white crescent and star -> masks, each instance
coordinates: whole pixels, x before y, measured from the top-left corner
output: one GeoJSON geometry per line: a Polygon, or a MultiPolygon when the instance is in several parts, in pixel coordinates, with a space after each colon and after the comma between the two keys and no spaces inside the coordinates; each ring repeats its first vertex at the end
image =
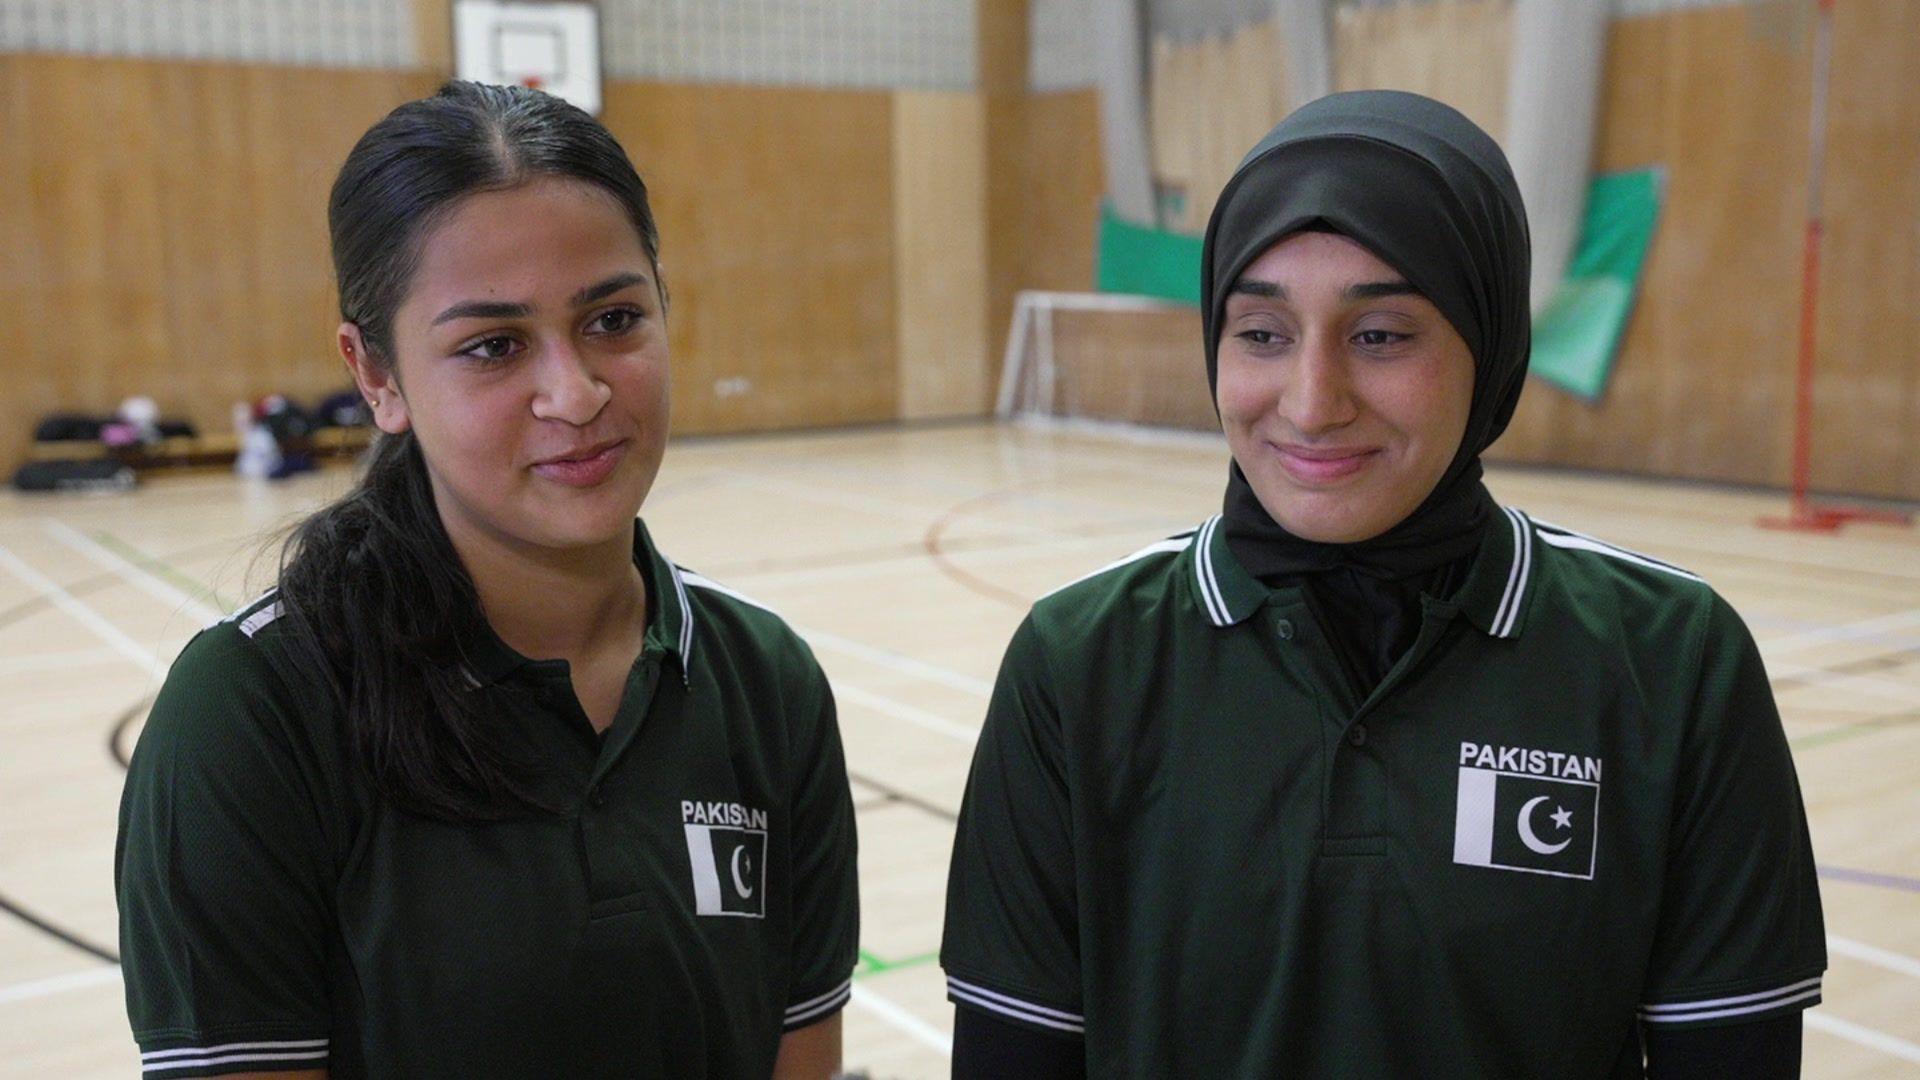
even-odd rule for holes
{"type": "MultiPolygon", "coordinates": [[[[1543,855],[1551,855],[1560,852],[1570,844],[1572,836],[1555,844],[1548,844],[1540,840],[1533,830],[1531,824],[1531,813],[1537,805],[1548,800],[1550,796],[1537,796],[1524,803],[1519,812],[1517,822],[1518,830],[1523,843],[1533,852],[1543,855]]],[[[1570,828],[1571,813],[1556,805],[1557,814],[1551,815],[1556,824],[1564,828],[1570,828]]]]}
{"type": "Polygon", "coordinates": [[[730,869],[734,883],[739,895],[743,898],[750,898],[753,894],[753,890],[747,883],[743,875],[741,864],[742,857],[746,852],[746,845],[737,846],[730,861],[730,869]]]}

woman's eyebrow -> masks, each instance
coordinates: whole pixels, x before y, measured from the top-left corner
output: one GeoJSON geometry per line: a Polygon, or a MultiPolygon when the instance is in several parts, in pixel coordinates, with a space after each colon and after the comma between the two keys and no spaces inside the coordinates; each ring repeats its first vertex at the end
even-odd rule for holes
{"type": "Polygon", "coordinates": [[[570,304],[576,307],[590,304],[632,286],[646,284],[649,280],[645,274],[630,271],[614,275],[600,282],[583,288],[575,293],[570,299],[570,304]]]}
{"type": "Polygon", "coordinates": [[[1231,288],[1230,293],[1245,294],[1265,298],[1286,300],[1288,296],[1286,288],[1276,283],[1257,279],[1238,279],[1231,288]]]}
{"type": "MultiPolygon", "coordinates": [[[[534,306],[526,303],[497,301],[465,301],[453,305],[441,312],[431,323],[436,326],[449,321],[464,318],[497,319],[525,318],[533,314],[534,306]]],[[[576,307],[590,304],[632,286],[646,284],[650,279],[644,274],[633,271],[614,275],[600,282],[582,288],[570,297],[569,303],[576,307]]]]}
{"type": "Polygon", "coordinates": [[[491,301],[464,301],[450,306],[435,317],[431,325],[437,326],[443,323],[463,318],[500,319],[523,318],[531,314],[532,306],[522,303],[491,301]]]}
{"type": "Polygon", "coordinates": [[[1419,290],[1404,280],[1357,283],[1343,290],[1343,299],[1349,301],[1403,295],[1422,296],[1419,290]]]}

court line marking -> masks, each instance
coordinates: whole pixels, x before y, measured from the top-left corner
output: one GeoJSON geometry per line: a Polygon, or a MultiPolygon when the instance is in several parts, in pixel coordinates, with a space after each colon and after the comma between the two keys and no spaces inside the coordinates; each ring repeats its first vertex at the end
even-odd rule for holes
{"type": "Polygon", "coordinates": [[[1882,698],[1910,706],[1920,694],[1920,687],[1887,679],[1831,672],[1823,669],[1799,664],[1768,662],[1766,666],[1769,676],[1775,679],[1791,679],[1804,685],[1827,686],[1850,690],[1866,696],[1882,698]]]}
{"type": "Polygon", "coordinates": [[[1821,864],[1816,868],[1820,877],[1850,883],[1920,893],[1920,878],[1894,874],[1821,864]]]}
{"type": "Polygon", "coordinates": [[[972,746],[979,739],[980,729],[961,724],[848,683],[833,685],[833,691],[837,699],[855,704],[972,746]]]}
{"type": "Polygon", "coordinates": [[[1852,622],[1836,624],[1809,629],[1768,641],[1758,642],[1763,655],[1789,652],[1825,644],[1852,641],[1875,637],[1889,632],[1920,626],[1920,607],[1852,622]]]}
{"type": "Polygon", "coordinates": [[[909,1011],[874,992],[864,984],[856,983],[852,986],[851,1002],[874,1013],[886,1022],[948,1058],[952,1056],[952,1042],[951,1038],[909,1011]]]}
{"type": "Polygon", "coordinates": [[[870,645],[819,629],[792,624],[792,628],[807,642],[899,673],[911,675],[983,698],[990,698],[993,686],[991,681],[977,678],[893,650],[870,645]]]}
{"type": "Polygon", "coordinates": [[[201,620],[202,624],[215,622],[224,617],[224,613],[168,581],[156,570],[141,565],[114,551],[58,520],[43,519],[43,529],[69,548],[161,602],[173,607],[175,613],[184,611],[201,620]]]}
{"type": "Polygon", "coordinates": [[[1869,1027],[1831,1016],[1816,1010],[1808,1010],[1803,1015],[1806,1026],[1909,1062],[1920,1064],[1920,1046],[1869,1027]]]}
{"type": "Polygon", "coordinates": [[[110,661],[117,663],[123,658],[117,650],[104,646],[89,649],[69,650],[24,655],[0,657],[0,677],[21,673],[37,673],[45,671],[87,667],[110,661]]]}
{"type": "Polygon", "coordinates": [[[90,630],[118,652],[144,670],[153,678],[163,677],[168,669],[152,652],[140,645],[108,620],[76,598],[62,586],[42,574],[4,546],[0,546],[0,563],[37,593],[90,630]]]}
{"type": "Polygon", "coordinates": [[[121,981],[121,969],[116,965],[74,972],[0,987],[0,1005],[29,1000],[121,981]]]}
{"type": "Polygon", "coordinates": [[[1920,960],[1895,952],[1852,939],[1828,934],[1826,941],[1830,952],[1867,963],[1915,979],[1920,979],[1920,960]]]}

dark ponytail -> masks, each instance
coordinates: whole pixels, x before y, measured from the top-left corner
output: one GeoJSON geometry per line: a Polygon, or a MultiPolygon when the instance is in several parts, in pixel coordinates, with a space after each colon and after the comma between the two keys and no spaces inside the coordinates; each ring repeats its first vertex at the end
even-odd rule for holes
{"type": "MultiPolygon", "coordinates": [[[[501,723],[500,690],[476,686],[463,651],[483,619],[477,592],[440,520],[420,446],[410,432],[376,439],[354,490],[298,525],[283,550],[278,586],[296,662],[330,688],[347,725],[353,751],[382,796],[406,810],[446,820],[493,819],[542,808],[522,741],[501,723]]],[[[331,191],[329,221],[342,318],[358,326],[368,362],[391,374],[394,368],[392,317],[403,302],[425,238],[465,195],[511,188],[543,175],[579,180],[609,192],[626,211],[657,274],[658,238],[644,185],[613,135],[585,112],[539,91],[452,81],[433,97],[401,105],[367,132],[349,154],[331,191]]]]}

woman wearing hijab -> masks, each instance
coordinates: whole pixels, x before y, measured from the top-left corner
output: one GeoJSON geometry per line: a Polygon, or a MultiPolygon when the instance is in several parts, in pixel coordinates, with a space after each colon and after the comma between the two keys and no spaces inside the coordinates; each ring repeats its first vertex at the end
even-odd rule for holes
{"type": "Polygon", "coordinates": [[[1529,355],[1528,234],[1519,193],[1497,144],[1453,109],[1413,94],[1374,91],[1334,95],[1299,109],[1256,146],[1220,195],[1204,242],[1202,303],[1208,373],[1233,459],[1222,514],[1039,600],[1009,646],[978,748],[956,837],[942,959],[956,1011],[955,1076],[1790,1076],[1798,1073],[1801,1010],[1818,1002],[1825,939],[1804,812],[1777,712],[1754,643],[1733,610],[1693,573],[1498,506],[1481,482],[1480,457],[1513,415],[1529,355]]]}

